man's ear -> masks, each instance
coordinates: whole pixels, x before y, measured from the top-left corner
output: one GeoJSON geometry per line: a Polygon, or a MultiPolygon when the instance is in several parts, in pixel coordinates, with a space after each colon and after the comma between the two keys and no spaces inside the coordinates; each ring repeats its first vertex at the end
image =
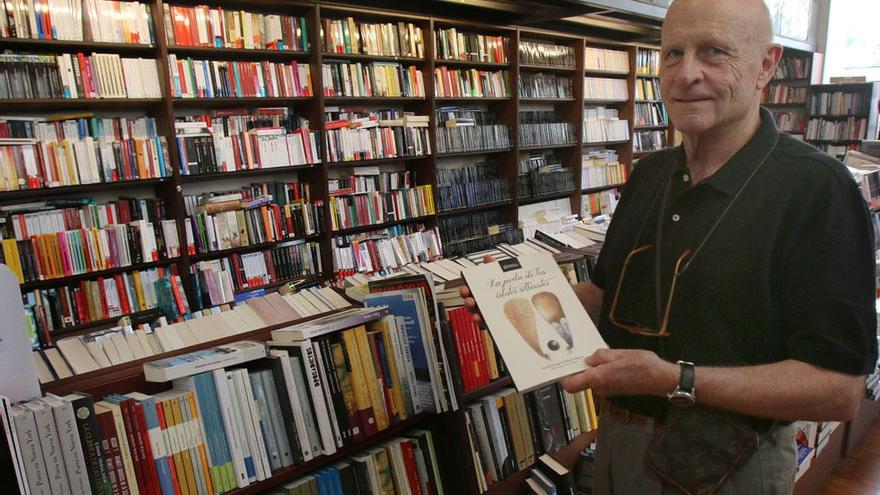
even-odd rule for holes
{"type": "Polygon", "coordinates": [[[773,77],[777,66],[781,59],[784,50],[782,46],[778,44],[769,44],[762,55],[761,67],[756,84],[757,89],[762,90],[773,77]]]}

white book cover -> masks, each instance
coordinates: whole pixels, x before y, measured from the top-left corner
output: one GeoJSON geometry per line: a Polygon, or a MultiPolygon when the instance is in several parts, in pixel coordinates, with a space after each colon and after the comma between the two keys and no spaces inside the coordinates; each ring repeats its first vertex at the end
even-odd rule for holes
{"type": "Polygon", "coordinates": [[[217,400],[220,407],[220,415],[226,435],[221,441],[227,442],[228,447],[232,460],[236,478],[236,486],[240,488],[249,485],[249,478],[244,458],[246,450],[242,448],[242,432],[232,409],[233,405],[229,390],[225,371],[221,369],[212,372],[217,400]]]}
{"type": "Polygon", "coordinates": [[[261,429],[261,420],[258,408],[257,408],[250,382],[248,377],[247,370],[241,369],[235,369],[233,375],[239,396],[240,402],[245,414],[245,420],[248,422],[246,426],[251,443],[251,452],[255,457],[254,461],[257,466],[257,479],[262,480],[271,476],[271,468],[269,463],[268,452],[261,429]]]}
{"type": "Polygon", "coordinates": [[[72,493],[76,494],[91,495],[91,488],[88,477],[86,465],[72,404],[67,400],[49,394],[41,400],[51,408],[53,413],[60,446],[63,454],[66,473],[72,493]]]}
{"type": "Polygon", "coordinates": [[[54,416],[51,408],[39,400],[21,404],[33,413],[46,468],[46,475],[53,494],[58,495],[71,494],[67,473],[64,461],[64,457],[60,447],[54,416]]]}
{"type": "Polygon", "coordinates": [[[587,368],[585,358],[597,350],[607,346],[572,288],[550,254],[543,253],[524,256],[486,264],[464,270],[463,274],[518,390],[525,391],[536,388],[587,368]]]}
{"type": "Polygon", "coordinates": [[[45,464],[39,439],[39,435],[33,413],[29,410],[20,405],[12,406],[12,415],[19,444],[24,462],[24,466],[31,494],[38,495],[51,495],[52,493],[46,470],[45,464]]]}
{"type": "Polygon", "coordinates": [[[143,364],[146,381],[155,382],[166,382],[179,378],[234,365],[266,357],[266,348],[262,342],[246,341],[240,341],[221,346],[201,350],[190,353],[150,362],[143,364]]]}
{"type": "Polygon", "coordinates": [[[22,495],[30,495],[30,491],[27,477],[21,445],[18,439],[18,435],[12,415],[12,401],[7,397],[0,395],[0,420],[4,429],[6,438],[6,443],[15,472],[18,488],[18,492],[22,495]]]}

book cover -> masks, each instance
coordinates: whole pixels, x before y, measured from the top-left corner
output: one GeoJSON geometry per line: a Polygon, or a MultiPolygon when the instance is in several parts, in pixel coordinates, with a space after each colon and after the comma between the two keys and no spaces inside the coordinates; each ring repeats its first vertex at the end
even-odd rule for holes
{"type": "Polygon", "coordinates": [[[600,348],[607,347],[583,306],[549,253],[537,253],[486,264],[464,270],[463,274],[518,390],[527,391],[558,380],[566,376],[586,369],[585,358],[600,348]]]}

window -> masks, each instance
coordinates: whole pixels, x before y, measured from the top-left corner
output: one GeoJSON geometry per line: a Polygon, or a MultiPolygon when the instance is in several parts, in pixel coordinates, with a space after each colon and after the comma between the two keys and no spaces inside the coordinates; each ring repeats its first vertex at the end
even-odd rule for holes
{"type": "Polygon", "coordinates": [[[865,75],[869,81],[880,80],[880,31],[877,27],[877,19],[880,19],[880,3],[876,0],[832,0],[831,5],[824,75],[825,83],[832,77],[841,76],[856,76],[865,75]]]}

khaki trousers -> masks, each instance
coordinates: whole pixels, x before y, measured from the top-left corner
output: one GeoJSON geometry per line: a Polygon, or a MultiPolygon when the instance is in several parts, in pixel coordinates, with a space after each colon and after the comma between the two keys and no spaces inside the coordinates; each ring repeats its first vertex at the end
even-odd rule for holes
{"type": "MultiPolygon", "coordinates": [[[[593,495],[668,495],[681,494],[678,490],[665,484],[644,462],[654,435],[654,425],[642,425],[624,422],[608,414],[601,417],[597,441],[597,455],[593,480],[593,495]]],[[[716,495],[789,495],[793,492],[796,466],[795,430],[792,425],[775,427],[759,437],[759,447],[747,463],[734,473],[718,491],[716,495]]]]}

